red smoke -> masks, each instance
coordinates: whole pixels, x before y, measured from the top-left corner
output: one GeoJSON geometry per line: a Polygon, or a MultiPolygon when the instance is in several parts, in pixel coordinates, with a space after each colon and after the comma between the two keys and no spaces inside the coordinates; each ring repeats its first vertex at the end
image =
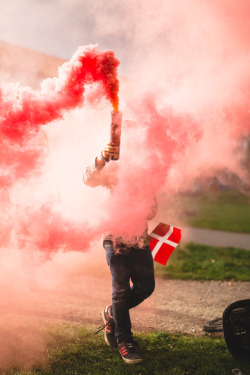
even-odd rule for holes
{"type": "Polygon", "coordinates": [[[17,217],[17,225],[15,231],[15,235],[18,247],[21,249],[25,248],[28,239],[31,249],[40,250],[43,252],[52,254],[59,250],[63,250],[80,251],[85,249],[88,247],[91,240],[98,232],[96,234],[96,229],[92,229],[87,223],[76,223],[65,219],[58,213],[54,212],[47,206],[43,206],[37,210],[26,210],[26,217],[17,217]]]}
{"type": "Polygon", "coordinates": [[[118,171],[118,182],[113,189],[110,199],[105,202],[105,211],[109,214],[107,223],[104,223],[105,230],[110,230],[117,235],[122,235],[129,238],[135,235],[139,235],[144,231],[147,224],[147,218],[153,206],[155,197],[161,192],[165,191],[165,184],[169,178],[169,174],[178,162],[183,159],[188,149],[202,138],[203,133],[200,125],[188,114],[175,113],[170,107],[163,108],[159,111],[155,102],[154,97],[148,97],[138,104],[138,108],[134,108],[133,116],[135,121],[130,130],[126,129],[127,135],[123,145],[122,153],[122,157],[118,171]]]}
{"type": "Polygon", "coordinates": [[[19,87],[19,85],[9,84],[0,88],[0,100],[1,119],[0,123],[1,131],[1,138],[9,139],[20,143],[26,137],[39,130],[40,126],[62,118],[65,111],[73,109],[83,104],[84,99],[83,95],[85,88],[85,84],[89,84],[100,81],[104,85],[106,98],[110,100],[115,110],[118,108],[118,87],[117,68],[119,64],[112,51],[99,52],[96,46],[89,46],[87,47],[80,47],[69,62],[65,63],[59,70],[59,74],[57,78],[44,80],[41,85],[41,91],[35,91],[28,87],[19,87]]]}
{"type": "Polygon", "coordinates": [[[60,67],[58,77],[44,80],[41,84],[41,90],[37,91],[27,87],[21,87],[17,84],[7,84],[0,86],[0,108],[1,112],[0,123],[0,189],[2,205],[1,212],[4,217],[2,221],[6,224],[1,225],[0,244],[7,246],[10,240],[19,248],[29,247],[51,252],[60,249],[82,250],[90,243],[86,238],[86,231],[88,231],[88,239],[92,237],[90,228],[85,224],[85,231],[82,223],[77,224],[63,219],[46,204],[39,208],[26,208],[25,213],[9,198],[9,189],[22,179],[32,177],[39,174],[47,148],[47,142],[46,135],[40,131],[41,126],[63,118],[65,112],[83,105],[85,86],[94,83],[101,83],[103,90],[95,91],[95,99],[103,94],[112,104],[114,109],[118,110],[118,96],[119,82],[117,76],[117,69],[119,62],[112,51],[100,52],[96,46],[79,47],[71,60],[60,67]]]}

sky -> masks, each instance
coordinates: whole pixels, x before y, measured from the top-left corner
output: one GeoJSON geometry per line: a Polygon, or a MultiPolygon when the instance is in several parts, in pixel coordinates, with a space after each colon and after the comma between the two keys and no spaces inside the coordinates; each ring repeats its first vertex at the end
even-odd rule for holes
{"type": "MultiPolygon", "coordinates": [[[[209,79],[212,74],[217,74],[222,78],[221,65],[227,66],[228,61],[235,72],[235,64],[241,64],[243,57],[246,62],[249,56],[248,39],[249,26],[245,16],[249,10],[249,4],[247,0],[243,0],[238,4],[224,0],[201,1],[193,0],[186,1],[160,0],[146,2],[141,0],[110,0],[106,1],[100,0],[11,0],[7,2],[0,0],[0,36],[1,40],[69,60],[79,46],[98,43],[100,50],[112,49],[121,62],[119,70],[120,74],[130,77],[137,77],[152,86],[152,79],[155,85],[161,78],[166,95],[180,81],[184,82],[185,78],[196,76],[197,91],[206,85],[217,84],[209,79]]],[[[244,75],[245,67],[239,67],[244,75]]],[[[218,87],[211,87],[216,91],[218,87]]]]}
{"type": "Polygon", "coordinates": [[[109,49],[116,50],[120,58],[126,62],[129,51],[129,42],[132,30],[127,33],[119,29],[125,18],[129,17],[129,11],[124,3],[115,1],[93,1],[85,0],[81,1],[77,0],[20,0],[10,0],[8,3],[1,0],[0,29],[1,39],[10,43],[19,45],[65,59],[69,59],[79,46],[98,43],[101,49],[109,49]],[[114,25],[108,31],[106,23],[110,21],[114,25]],[[103,18],[105,21],[103,25],[103,18]]]}
{"type": "Polygon", "coordinates": [[[0,35],[2,40],[30,48],[66,59],[69,59],[78,46],[98,43],[101,49],[110,49],[115,50],[118,56],[122,61],[122,68],[132,58],[131,54],[136,52],[135,47],[140,48],[139,44],[149,49],[155,44],[167,47],[171,45],[172,37],[176,35],[185,53],[183,41],[188,42],[192,36],[198,42],[198,35],[195,35],[196,29],[203,38],[203,43],[199,42],[200,47],[206,44],[206,39],[211,32],[211,41],[216,41],[211,28],[211,15],[215,16],[216,27],[214,31],[221,37],[228,27],[228,31],[236,31],[235,38],[241,37],[245,38],[247,33],[247,25],[238,21],[248,8],[247,2],[243,0],[240,7],[223,0],[204,1],[200,2],[191,0],[175,2],[171,0],[166,1],[158,0],[153,5],[152,1],[146,2],[140,0],[134,1],[104,0],[20,0],[11,0],[7,2],[1,0],[0,27],[0,35]],[[193,30],[187,29],[188,21],[193,22],[193,30]],[[237,31],[234,21],[238,23],[237,31]],[[173,20],[176,26],[173,29],[173,20]]]}
{"type": "Polygon", "coordinates": [[[249,10],[248,1],[243,0],[238,4],[224,0],[201,1],[193,0],[186,1],[160,0],[146,2],[141,0],[132,1],[118,0],[20,0],[11,0],[7,2],[0,0],[0,39],[5,41],[69,60],[79,46],[97,43],[101,50],[112,49],[120,61],[120,74],[128,76],[138,76],[142,79],[136,66],[141,66],[144,75],[144,65],[148,76],[152,76],[152,70],[149,75],[149,67],[159,69],[157,77],[161,74],[164,67],[169,70],[164,72],[164,86],[189,74],[191,69],[196,69],[200,80],[203,75],[209,76],[209,72],[205,72],[205,68],[217,70],[226,59],[234,58],[240,62],[243,54],[247,57],[249,53],[247,44],[249,27],[245,15],[249,10]]]}

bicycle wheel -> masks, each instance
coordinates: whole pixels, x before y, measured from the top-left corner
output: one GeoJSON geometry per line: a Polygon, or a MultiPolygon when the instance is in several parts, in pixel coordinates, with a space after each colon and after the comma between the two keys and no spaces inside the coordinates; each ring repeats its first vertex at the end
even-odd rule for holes
{"type": "Polygon", "coordinates": [[[203,327],[203,330],[207,332],[223,332],[223,319],[221,318],[216,318],[216,319],[206,322],[203,327]]]}

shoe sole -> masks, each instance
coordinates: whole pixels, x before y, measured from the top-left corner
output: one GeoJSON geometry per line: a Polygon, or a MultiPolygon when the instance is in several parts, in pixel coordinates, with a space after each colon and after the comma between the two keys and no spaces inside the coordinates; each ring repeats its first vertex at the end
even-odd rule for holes
{"type": "MultiPolygon", "coordinates": [[[[106,336],[106,330],[104,333],[105,341],[108,346],[111,346],[106,336]]],[[[106,324],[106,320],[104,314],[104,310],[102,310],[102,316],[104,323],[105,324],[106,324]]]]}
{"type": "Polygon", "coordinates": [[[121,356],[124,361],[125,362],[129,364],[134,364],[139,363],[143,361],[143,359],[135,359],[133,360],[127,359],[121,356]]]}

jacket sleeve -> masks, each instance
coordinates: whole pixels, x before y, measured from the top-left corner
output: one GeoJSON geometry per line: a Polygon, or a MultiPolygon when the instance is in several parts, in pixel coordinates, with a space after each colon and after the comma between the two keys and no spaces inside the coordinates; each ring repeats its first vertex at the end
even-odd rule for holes
{"type": "Polygon", "coordinates": [[[83,180],[85,184],[91,187],[95,187],[101,185],[102,185],[101,170],[102,172],[103,167],[97,167],[95,161],[94,163],[86,168],[83,174],[83,180]]]}

